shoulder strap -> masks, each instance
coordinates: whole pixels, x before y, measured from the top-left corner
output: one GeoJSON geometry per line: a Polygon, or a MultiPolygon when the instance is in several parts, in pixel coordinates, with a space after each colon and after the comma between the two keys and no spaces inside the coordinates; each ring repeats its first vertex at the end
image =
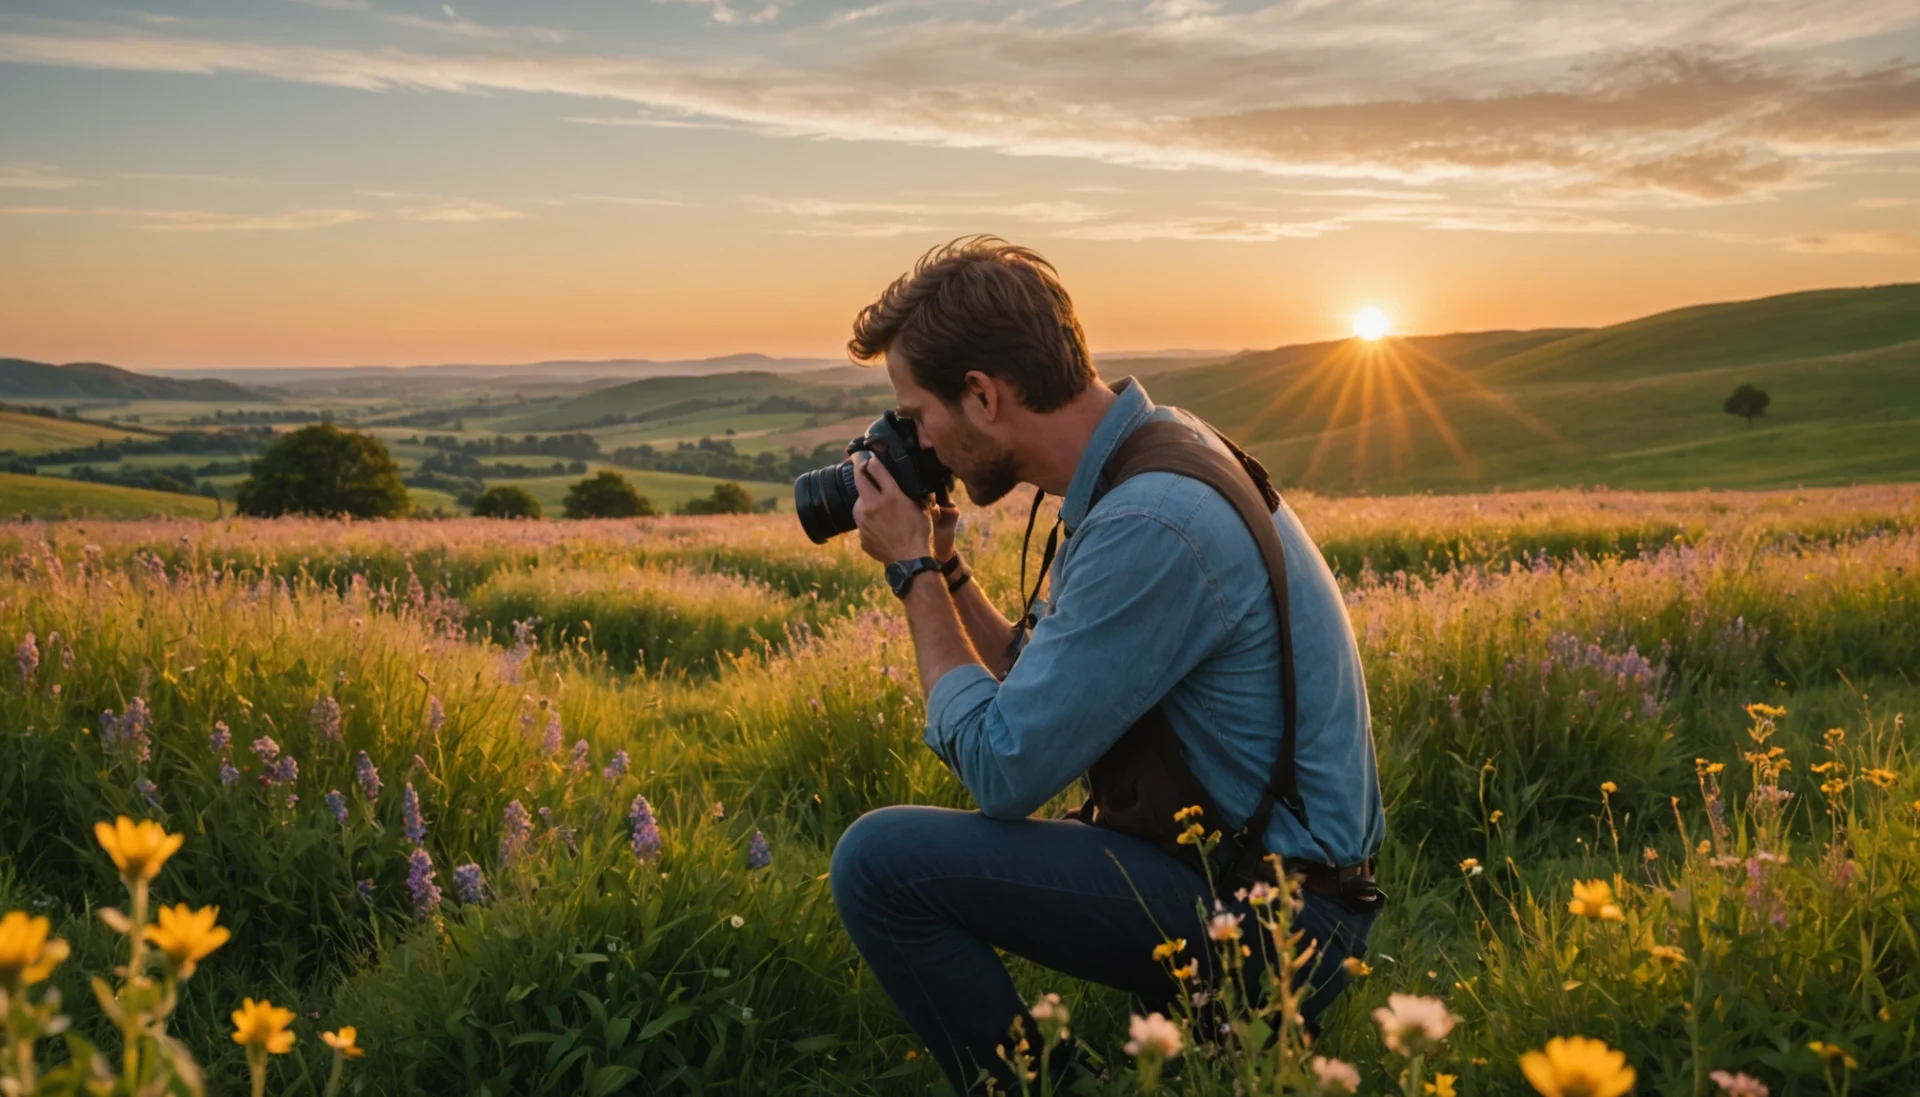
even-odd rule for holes
{"type": "Polygon", "coordinates": [[[1275,802],[1284,806],[1311,835],[1304,803],[1299,796],[1296,761],[1298,709],[1284,548],[1272,520],[1281,500],[1263,466],[1214,429],[1196,419],[1191,423],[1178,420],[1155,420],[1136,428],[1119,447],[1105,469],[1108,488],[1143,472],[1169,472],[1199,480],[1219,493],[1233,506],[1257,544],[1268,570],[1279,625],[1281,694],[1283,710],[1283,729],[1278,755],[1259,802],[1241,831],[1258,847],[1270,823],[1275,802]],[[1209,431],[1229,450],[1226,454],[1208,444],[1199,428],[1209,431]]]}

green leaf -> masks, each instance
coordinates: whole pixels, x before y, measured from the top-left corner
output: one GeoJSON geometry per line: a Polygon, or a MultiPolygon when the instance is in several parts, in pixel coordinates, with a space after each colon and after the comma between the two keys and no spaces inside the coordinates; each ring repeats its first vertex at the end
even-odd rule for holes
{"type": "Polygon", "coordinates": [[[633,1067],[621,1065],[607,1065],[600,1068],[590,1077],[587,1090],[589,1097],[602,1097],[638,1077],[640,1072],[633,1067]]]}
{"type": "Polygon", "coordinates": [[[836,1036],[823,1034],[801,1039],[793,1042],[792,1046],[796,1052],[803,1054],[810,1054],[827,1051],[842,1045],[845,1041],[836,1036]]]}
{"type": "Polygon", "coordinates": [[[639,1040],[646,1041],[651,1039],[688,1016],[693,1012],[688,1006],[674,1006],[659,1016],[648,1022],[637,1035],[639,1040]]]}
{"type": "Polygon", "coordinates": [[[511,1004],[521,1001],[538,988],[538,984],[517,984],[509,990],[504,999],[504,1003],[511,1004]]]}

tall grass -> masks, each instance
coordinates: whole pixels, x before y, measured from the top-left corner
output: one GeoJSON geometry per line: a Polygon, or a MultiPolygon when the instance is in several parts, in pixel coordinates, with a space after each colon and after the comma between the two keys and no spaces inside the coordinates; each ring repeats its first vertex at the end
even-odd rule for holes
{"type": "MultiPolygon", "coordinates": [[[[10,566],[0,581],[0,640],[35,635],[36,665],[0,666],[0,907],[50,914],[76,952],[55,978],[83,1031],[107,1031],[78,973],[110,966],[114,940],[88,914],[115,881],[88,838],[93,821],[121,814],[158,819],[186,838],[157,898],[219,906],[235,937],[187,987],[173,1026],[225,1093],[246,1076],[224,1021],[243,995],[271,994],[309,1029],[357,1023],[371,1052],[356,1075],[367,1092],[924,1092],[933,1070],[840,933],[823,877],[834,839],[863,810],[903,801],[965,806],[966,793],[924,746],[911,643],[847,544],[818,551],[781,524],[706,519],[630,523],[377,525],[310,522],[8,526],[10,566]],[[404,787],[413,785],[445,903],[422,917],[409,890],[404,787]],[[664,835],[658,856],[636,857],[627,814],[645,796],[664,835]],[[103,711],[118,731],[130,706],[150,712],[147,748],[103,742],[103,711]],[[450,878],[466,862],[484,872],[485,893],[465,902],[450,878]],[[297,776],[268,766],[251,746],[264,737],[297,762],[297,776]],[[756,829],[770,840],[772,867],[750,870],[745,848],[756,829]],[[354,763],[363,750],[383,784],[369,797],[354,763]],[[516,801],[530,822],[523,842],[506,822],[516,801]]],[[[1786,1093],[1823,1093],[1831,1070],[1805,1043],[1843,1041],[1860,1060],[1850,1093],[1894,1093],[1920,1005],[1909,904],[1919,870],[1909,723],[1920,647],[1920,533],[1899,528],[1912,496],[1821,494],[1808,511],[1764,499],[1715,517],[1688,500],[1706,531],[1635,553],[1536,553],[1534,519],[1514,519],[1512,556],[1385,570],[1367,548],[1348,599],[1366,662],[1392,837],[1383,859],[1394,902],[1375,934],[1374,974],[1350,991],[1317,1049],[1358,1062],[1376,1092],[1398,1072],[1366,1016],[1393,988],[1437,995],[1464,1019],[1437,1063],[1477,1093],[1522,1092],[1514,1060],[1552,1035],[1586,1032],[1630,1053],[1646,1092],[1697,1093],[1704,1070],[1744,1065],[1786,1093]],[[1771,738],[1793,765],[1769,776],[1746,766],[1750,702],[1786,705],[1771,738]],[[1571,880],[1613,878],[1628,918],[1603,925],[1566,915],[1571,880]],[[1842,760],[1849,782],[1827,794],[1811,765],[1842,760]],[[1708,801],[1696,757],[1725,763],[1708,801]],[[1654,943],[1689,954],[1672,970],[1651,960],[1654,943]]],[[[1024,514],[1011,505],[970,515],[961,539],[987,584],[1009,604],[1024,514]]],[[[1075,1029],[1117,1060],[1128,1006],[1119,996],[1016,964],[1024,989],[1061,991],[1075,1006],[1075,1029]]],[[[1315,535],[1353,546],[1388,544],[1382,513],[1301,501],[1315,535]]],[[[1433,545],[1462,529],[1461,503],[1409,500],[1406,521],[1433,545]]],[[[310,1038],[276,1071],[284,1092],[318,1092],[325,1056],[310,1038]]],[[[1174,1087],[1225,1093],[1224,1075],[1198,1050],[1174,1087]]],[[[1556,515],[1587,514],[1587,495],[1541,500],[1556,515]]]]}

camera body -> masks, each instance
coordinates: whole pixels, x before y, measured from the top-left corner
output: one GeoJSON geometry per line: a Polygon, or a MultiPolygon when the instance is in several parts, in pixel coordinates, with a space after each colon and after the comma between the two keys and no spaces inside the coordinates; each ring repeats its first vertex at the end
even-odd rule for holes
{"type": "Polygon", "coordinates": [[[921,447],[914,424],[889,409],[860,436],[846,444],[847,459],[836,465],[802,474],[794,483],[795,512],[812,543],[823,544],[835,536],[856,529],[852,510],[858,496],[852,455],[864,451],[881,461],[904,493],[916,499],[950,492],[953,480],[952,473],[931,450],[921,447]]]}

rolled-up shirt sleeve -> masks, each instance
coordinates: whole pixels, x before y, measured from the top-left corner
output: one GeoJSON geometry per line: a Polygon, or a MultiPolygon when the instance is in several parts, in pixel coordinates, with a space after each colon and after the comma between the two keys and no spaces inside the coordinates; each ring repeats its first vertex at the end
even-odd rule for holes
{"type": "Polygon", "coordinates": [[[1072,551],[1060,574],[1052,612],[1040,619],[1019,659],[1002,682],[975,663],[944,674],[929,692],[925,742],[957,775],[985,814],[998,818],[1024,818],[1070,784],[1221,642],[1231,625],[1213,572],[1186,532],[1158,514],[1122,506],[1090,520],[1074,533],[1072,551]]]}

